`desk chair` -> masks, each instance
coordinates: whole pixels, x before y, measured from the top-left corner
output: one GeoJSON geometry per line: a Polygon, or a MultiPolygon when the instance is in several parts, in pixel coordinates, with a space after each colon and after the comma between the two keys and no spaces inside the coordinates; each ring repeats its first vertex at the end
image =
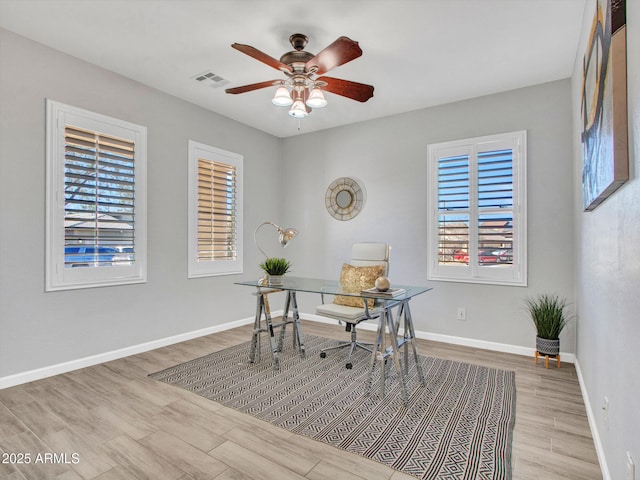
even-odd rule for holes
{"type": "MultiPolygon", "coordinates": [[[[339,345],[322,350],[320,354],[321,358],[325,358],[329,350],[339,349],[349,347],[346,368],[350,369],[353,365],[348,361],[356,347],[372,352],[372,344],[358,341],[356,327],[361,322],[380,317],[381,309],[375,303],[373,299],[364,299],[360,297],[336,296],[333,303],[324,303],[324,297],[321,299],[323,303],[316,308],[316,314],[338,320],[341,325],[344,320],[346,326],[345,330],[351,333],[350,341],[342,342],[339,345]]],[[[354,243],[352,247],[351,262],[343,265],[340,279],[342,288],[345,292],[358,293],[363,289],[372,288],[378,276],[387,276],[389,271],[389,262],[390,246],[384,243],[368,243],[354,243]]]]}

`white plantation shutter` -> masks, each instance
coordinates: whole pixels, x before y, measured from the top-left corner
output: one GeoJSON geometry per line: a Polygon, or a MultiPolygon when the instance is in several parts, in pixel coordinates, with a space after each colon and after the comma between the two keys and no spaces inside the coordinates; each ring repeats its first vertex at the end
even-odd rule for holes
{"type": "Polygon", "coordinates": [[[438,195],[438,250],[439,262],[444,263],[458,261],[462,261],[461,256],[456,257],[456,252],[468,251],[469,239],[470,183],[469,154],[462,154],[438,159],[437,170],[438,179],[437,183],[438,195]]]}
{"type": "Polygon", "coordinates": [[[47,150],[46,283],[46,291],[146,282],[146,128],[141,126],[49,100],[47,100],[47,150]]]}
{"type": "MultiPolygon", "coordinates": [[[[486,255],[477,259],[478,263],[486,264],[485,259],[490,259],[492,252],[513,249],[513,152],[510,148],[501,150],[477,151],[477,201],[478,211],[477,218],[478,240],[478,252],[486,252],[486,255]]],[[[512,260],[506,256],[502,261],[497,254],[496,263],[507,264],[512,264],[512,260]]]]}
{"type": "Polygon", "coordinates": [[[429,180],[430,188],[429,207],[432,217],[429,223],[429,279],[525,285],[526,281],[526,190],[526,131],[429,145],[429,180]]]}
{"type": "Polygon", "coordinates": [[[238,273],[242,273],[242,180],[243,158],[239,155],[196,142],[189,141],[189,257],[188,274],[190,278],[205,276],[238,273]]]}
{"type": "Polygon", "coordinates": [[[197,261],[233,260],[237,258],[236,187],[236,167],[231,165],[200,158],[198,158],[198,240],[197,261]]]}
{"type": "Polygon", "coordinates": [[[109,266],[135,260],[135,144],[131,141],[67,125],[65,131],[65,267],[92,266],[96,267],[109,266]],[[87,262],[92,255],[93,261],[87,262]]]}

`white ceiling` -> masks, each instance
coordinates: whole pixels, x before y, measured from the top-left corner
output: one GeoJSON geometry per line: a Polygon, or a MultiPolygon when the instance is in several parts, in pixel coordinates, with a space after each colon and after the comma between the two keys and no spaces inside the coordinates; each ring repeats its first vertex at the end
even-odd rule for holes
{"type": "Polygon", "coordinates": [[[313,2],[273,0],[0,0],[0,26],[278,137],[285,137],[569,77],[572,72],[581,29],[585,0],[317,0],[313,2]],[[288,116],[286,108],[272,106],[270,100],[276,87],[230,96],[223,89],[283,77],[281,73],[230,47],[233,42],[248,44],[276,58],[292,49],[287,40],[292,33],[305,33],[310,38],[306,50],[316,54],[342,34],[360,43],[363,56],[331,71],[328,75],[375,86],[374,97],[364,104],[327,93],[328,106],[299,121],[288,116]],[[196,82],[192,77],[209,70],[230,81],[225,87],[215,88],[196,82]]]}

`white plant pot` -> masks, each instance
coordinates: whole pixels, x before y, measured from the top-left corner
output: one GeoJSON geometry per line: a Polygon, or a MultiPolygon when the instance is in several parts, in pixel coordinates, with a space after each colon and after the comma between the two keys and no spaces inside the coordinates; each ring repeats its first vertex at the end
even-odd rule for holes
{"type": "Polygon", "coordinates": [[[267,275],[268,285],[271,286],[282,286],[284,283],[284,275],[267,275]]]}

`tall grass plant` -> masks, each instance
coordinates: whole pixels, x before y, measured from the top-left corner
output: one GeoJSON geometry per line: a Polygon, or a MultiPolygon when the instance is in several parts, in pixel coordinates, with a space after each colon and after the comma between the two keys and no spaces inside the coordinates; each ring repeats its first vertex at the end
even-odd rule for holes
{"type": "Polygon", "coordinates": [[[540,294],[535,298],[527,300],[527,308],[536,329],[538,337],[555,340],[558,339],[560,334],[569,321],[565,311],[567,305],[567,301],[555,295],[545,294],[540,294]]]}

